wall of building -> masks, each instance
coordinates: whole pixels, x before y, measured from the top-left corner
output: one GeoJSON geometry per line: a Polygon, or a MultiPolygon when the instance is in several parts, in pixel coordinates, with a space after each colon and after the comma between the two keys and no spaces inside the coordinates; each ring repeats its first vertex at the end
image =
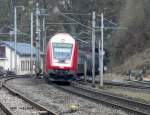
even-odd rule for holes
{"type": "MultiPolygon", "coordinates": [[[[35,58],[33,59],[33,63],[34,65],[32,65],[31,63],[31,57],[29,56],[19,56],[17,53],[17,73],[18,75],[29,74],[31,73],[31,64],[32,66],[33,68],[33,72],[34,74],[35,66],[35,58]]],[[[6,47],[6,58],[0,59],[0,66],[1,66],[6,70],[15,71],[15,54],[13,50],[12,50],[8,47],[6,47]]],[[[41,57],[41,68],[43,68],[43,62],[41,57]]]]}
{"type": "Polygon", "coordinates": [[[5,66],[5,59],[0,59],[0,66],[4,68],[5,66]]]}
{"type": "MultiPolygon", "coordinates": [[[[5,68],[6,70],[10,69],[8,70],[14,71],[15,69],[15,52],[13,51],[8,47],[6,47],[6,55],[5,68]]],[[[17,69],[19,65],[19,55],[17,55],[17,69]]]]}
{"type": "Polygon", "coordinates": [[[31,67],[32,65],[32,68],[35,68],[33,66],[35,66],[31,64],[33,64],[35,64],[35,58],[32,63],[31,62],[31,58],[29,57],[20,57],[20,60],[18,61],[20,61],[18,70],[18,74],[30,74],[31,72],[31,67]]]}

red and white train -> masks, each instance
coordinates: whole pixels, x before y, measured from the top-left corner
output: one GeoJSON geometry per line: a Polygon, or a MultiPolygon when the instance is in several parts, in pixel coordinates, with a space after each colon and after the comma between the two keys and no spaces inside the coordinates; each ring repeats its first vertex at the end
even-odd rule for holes
{"type": "Polygon", "coordinates": [[[76,74],[78,66],[78,48],[77,43],[74,38],[70,35],[66,33],[59,33],[55,35],[49,40],[48,45],[46,50],[45,67],[45,74],[46,78],[53,80],[66,80],[70,79],[76,74]]]}

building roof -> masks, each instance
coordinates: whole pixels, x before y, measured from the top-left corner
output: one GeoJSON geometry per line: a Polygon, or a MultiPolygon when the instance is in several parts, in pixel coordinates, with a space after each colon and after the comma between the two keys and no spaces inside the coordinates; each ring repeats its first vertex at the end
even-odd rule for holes
{"type": "MultiPolygon", "coordinates": [[[[31,45],[28,43],[23,43],[17,42],[17,47],[16,45],[17,49],[16,47],[16,53],[21,56],[27,56],[31,55],[31,45]]],[[[11,49],[14,50],[15,48],[15,42],[11,41],[2,41],[1,44],[5,45],[11,49]]],[[[33,55],[35,55],[37,50],[35,49],[37,48],[33,47],[33,55]]]]}

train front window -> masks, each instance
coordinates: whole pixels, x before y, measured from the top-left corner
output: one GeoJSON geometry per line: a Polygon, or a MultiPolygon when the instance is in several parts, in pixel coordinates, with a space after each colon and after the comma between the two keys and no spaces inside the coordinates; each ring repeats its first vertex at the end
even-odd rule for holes
{"type": "Polygon", "coordinates": [[[59,59],[71,59],[72,49],[72,44],[66,43],[53,43],[53,52],[54,58],[59,59]]]}

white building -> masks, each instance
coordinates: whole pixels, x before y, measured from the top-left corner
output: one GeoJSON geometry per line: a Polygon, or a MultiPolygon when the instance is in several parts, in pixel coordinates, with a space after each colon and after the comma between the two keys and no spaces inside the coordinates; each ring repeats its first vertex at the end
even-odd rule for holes
{"type": "MultiPolygon", "coordinates": [[[[17,73],[18,75],[29,74],[31,73],[31,45],[27,43],[17,43],[17,51],[16,49],[17,57],[17,73]]],[[[15,69],[15,59],[14,61],[15,57],[14,49],[15,45],[14,42],[10,41],[2,41],[0,44],[0,66],[4,68],[6,70],[14,71],[15,69]]],[[[34,55],[33,62],[35,65],[35,61],[36,49],[37,48],[33,47],[33,55],[34,55]]],[[[42,62],[42,58],[41,61],[42,62]]],[[[42,65],[44,64],[40,64],[42,65]]]]}

